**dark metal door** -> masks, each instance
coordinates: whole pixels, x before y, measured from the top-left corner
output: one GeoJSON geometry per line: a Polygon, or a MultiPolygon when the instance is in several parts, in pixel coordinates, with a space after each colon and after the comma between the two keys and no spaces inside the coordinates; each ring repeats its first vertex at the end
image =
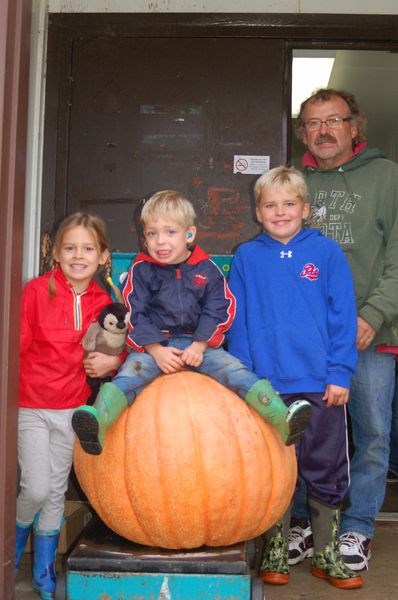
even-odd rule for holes
{"type": "Polygon", "coordinates": [[[137,249],[136,213],[141,199],[160,189],[178,189],[192,200],[197,212],[199,241],[210,253],[230,253],[237,244],[258,231],[253,219],[251,186],[258,175],[234,173],[234,156],[269,156],[272,167],[285,161],[286,137],[283,129],[284,85],[284,42],[280,40],[230,38],[192,38],[87,36],[74,39],[71,48],[70,100],[64,110],[69,110],[68,133],[66,137],[65,209],[67,213],[82,209],[95,212],[106,218],[113,250],[126,252],[137,249]]]}

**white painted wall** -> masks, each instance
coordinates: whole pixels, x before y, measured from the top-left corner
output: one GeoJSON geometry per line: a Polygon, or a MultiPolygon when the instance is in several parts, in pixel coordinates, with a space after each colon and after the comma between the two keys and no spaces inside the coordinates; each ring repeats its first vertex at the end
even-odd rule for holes
{"type": "Polygon", "coordinates": [[[25,207],[24,243],[23,256],[23,282],[38,274],[39,270],[40,250],[41,189],[42,185],[42,164],[43,142],[45,90],[45,77],[48,4],[47,0],[32,0],[31,48],[30,65],[28,126],[26,176],[25,207]]]}
{"type": "Polygon", "coordinates": [[[323,0],[49,0],[49,12],[123,12],[174,13],[182,12],[199,13],[205,12],[212,13],[224,12],[229,13],[316,13],[351,14],[398,14],[398,0],[392,0],[334,0],[332,4],[323,0]]]}

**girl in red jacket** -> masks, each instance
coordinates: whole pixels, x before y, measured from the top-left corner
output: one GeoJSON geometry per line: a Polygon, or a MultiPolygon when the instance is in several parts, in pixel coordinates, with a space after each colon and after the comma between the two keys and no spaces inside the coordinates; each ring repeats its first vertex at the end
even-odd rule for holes
{"type": "Polygon", "coordinates": [[[55,237],[52,255],[54,268],[48,273],[34,279],[24,286],[22,299],[18,441],[18,456],[21,473],[20,492],[17,499],[16,552],[16,570],[32,527],[34,532],[33,587],[43,600],[54,598],[56,581],[54,569],[54,561],[63,519],[65,493],[72,463],[75,438],[71,425],[71,416],[76,407],[85,404],[91,393],[85,375],[101,377],[120,366],[120,357],[93,352],[85,360],[82,339],[90,324],[105,305],[113,300],[93,279],[99,265],[110,264],[110,260],[104,222],[98,217],[81,213],[77,213],[65,218],[55,237]]]}

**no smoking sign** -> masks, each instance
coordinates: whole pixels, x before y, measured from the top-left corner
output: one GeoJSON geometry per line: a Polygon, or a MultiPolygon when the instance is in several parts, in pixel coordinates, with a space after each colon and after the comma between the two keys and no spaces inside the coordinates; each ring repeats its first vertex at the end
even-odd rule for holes
{"type": "Polygon", "coordinates": [[[270,165],[270,157],[261,155],[234,155],[234,174],[238,173],[245,174],[262,174],[268,170],[270,165]]]}

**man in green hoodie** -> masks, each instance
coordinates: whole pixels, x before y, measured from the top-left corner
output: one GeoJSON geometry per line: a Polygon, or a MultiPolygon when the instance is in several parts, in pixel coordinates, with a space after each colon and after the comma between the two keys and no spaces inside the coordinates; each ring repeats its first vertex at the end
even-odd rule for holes
{"type": "MultiPolygon", "coordinates": [[[[310,225],[321,228],[325,235],[336,240],[345,252],[353,273],[357,307],[357,347],[360,352],[356,373],[352,380],[348,409],[351,420],[354,451],[350,468],[350,485],[347,508],[342,512],[340,531],[340,551],[343,559],[352,570],[367,569],[371,553],[371,542],[375,528],[375,518],[381,507],[384,499],[388,466],[392,403],[394,390],[394,353],[398,353],[398,164],[386,159],[380,150],[367,148],[364,119],[353,95],[345,90],[320,89],[302,103],[296,126],[296,133],[308,148],[302,160],[311,204],[310,225]]],[[[303,543],[303,555],[309,555],[303,543]]]]}

